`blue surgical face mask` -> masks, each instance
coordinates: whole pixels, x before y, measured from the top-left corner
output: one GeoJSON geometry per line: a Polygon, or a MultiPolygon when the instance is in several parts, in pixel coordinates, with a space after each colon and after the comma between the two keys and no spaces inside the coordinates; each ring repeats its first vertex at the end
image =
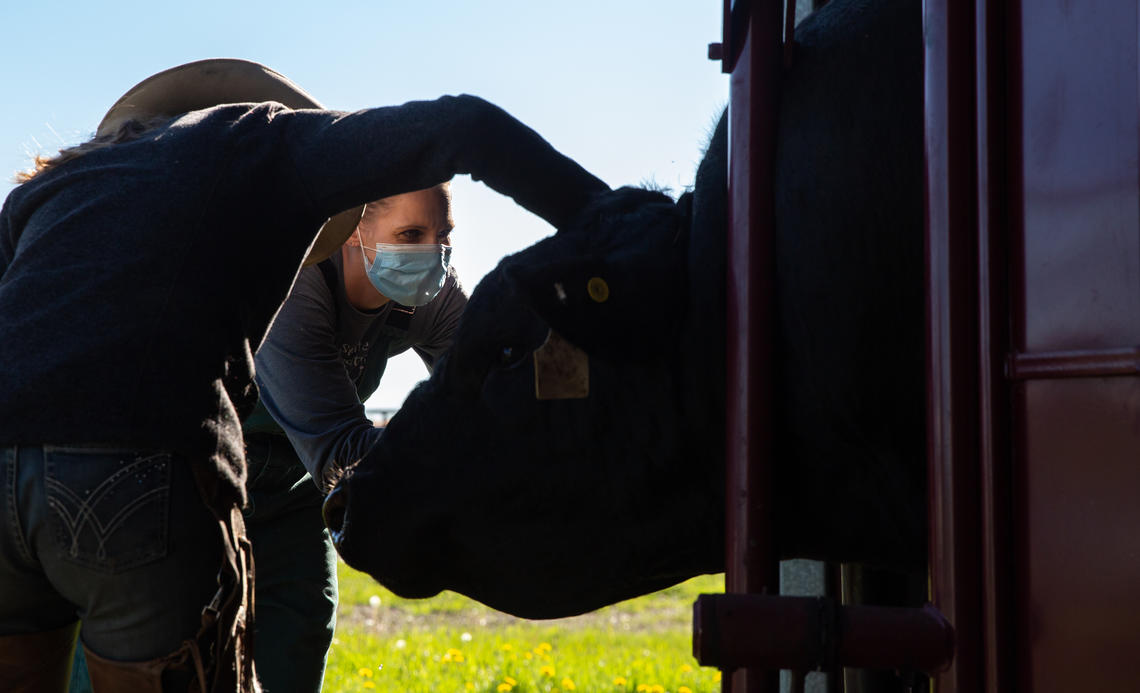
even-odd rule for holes
{"type": "Polygon", "coordinates": [[[366,274],[372,285],[387,298],[407,306],[421,306],[427,304],[440,292],[445,282],[450,259],[451,247],[443,244],[378,244],[373,248],[376,253],[375,259],[369,264],[361,237],[361,250],[366,274]]]}

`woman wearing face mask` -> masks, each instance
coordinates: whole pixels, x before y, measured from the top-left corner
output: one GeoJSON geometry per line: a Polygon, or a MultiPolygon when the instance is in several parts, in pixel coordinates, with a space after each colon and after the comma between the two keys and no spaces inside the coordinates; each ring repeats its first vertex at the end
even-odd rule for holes
{"type": "Polygon", "coordinates": [[[363,456],[383,431],[366,418],[363,403],[379,386],[388,358],[413,348],[429,369],[451,340],[467,298],[449,262],[452,221],[448,183],[368,203],[355,232],[335,256],[302,271],[255,359],[261,402],[245,428],[250,474],[250,504],[246,517],[257,567],[255,659],[263,685],[269,690],[319,691],[335,619],[336,595],[336,555],[321,516],[321,502],[329,479],[343,467],[363,456]]]}

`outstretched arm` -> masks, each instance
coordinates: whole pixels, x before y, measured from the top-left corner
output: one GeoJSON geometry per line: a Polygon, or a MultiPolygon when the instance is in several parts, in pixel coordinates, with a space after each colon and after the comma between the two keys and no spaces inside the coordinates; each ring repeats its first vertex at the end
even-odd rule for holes
{"type": "Polygon", "coordinates": [[[328,215],[361,203],[438,184],[458,174],[469,174],[560,229],[596,194],[610,190],[606,184],[554,148],[537,133],[500,108],[480,98],[462,95],[347,113],[324,111],[298,111],[277,115],[288,122],[293,162],[309,191],[312,202],[328,215]]]}

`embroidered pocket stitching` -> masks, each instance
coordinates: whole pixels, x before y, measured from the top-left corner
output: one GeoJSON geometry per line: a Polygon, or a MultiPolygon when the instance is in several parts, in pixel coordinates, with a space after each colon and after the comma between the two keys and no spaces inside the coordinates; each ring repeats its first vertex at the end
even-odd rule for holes
{"type": "Polygon", "coordinates": [[[163,494],[167,491],[166,487],[149,490],[121,508],[105,527],[94,512],[98,504],[98,498],[91,504],[85,502],[64,486],[53,480],[49,480],[49,484],[56,492],[69,497],[81,509],[78,517],[73,518],[64,505],[54,498],[48,497],[48,504],[58,512],[71,538],[69,553],[72,557],[78,556],[78,538],[90,519],[93,526],[93,531],[98,542],[97,559],[105,561],[105,542],[129,515],[154,496],[163,494]]]}
{"type": "MultiPolygon", "coordinates": [[[[79,559],[79,540],[84,529],[89,525],[97,543],[95,560],[106,561],[106,543],[132,514],[152,499],[167,494],[169,490],[169,481],[165,484],[145,492],[124,505],[104,524],[95,513],[101,501],[138,470],[167,455],[161,453],[145,457],[141,457],[117,470],[97,485],[85,500],[57,479],[45,476],[46,489],[69,501],[74,505],[76,513],[49,492],[46,498],[48,505],[56,511],[56,515],[68,533],[70,544],[67,554],[74,559],[79,559]]],[[[169,459],[161,464],[168,465],[169,459]]]]}

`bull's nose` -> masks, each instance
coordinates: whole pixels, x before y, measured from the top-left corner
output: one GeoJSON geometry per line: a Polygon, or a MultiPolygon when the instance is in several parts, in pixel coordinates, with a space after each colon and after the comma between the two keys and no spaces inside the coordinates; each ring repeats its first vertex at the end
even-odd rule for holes
{"type": "Polygon", "coordinates": [[[342,485],[338,485],[326,498],[323,505],[323,515],[326,525],[330,531],[334,544],[339,549],[344,541],[346,528],[346,516],[348,500],[348,494],[342,485]]]}

